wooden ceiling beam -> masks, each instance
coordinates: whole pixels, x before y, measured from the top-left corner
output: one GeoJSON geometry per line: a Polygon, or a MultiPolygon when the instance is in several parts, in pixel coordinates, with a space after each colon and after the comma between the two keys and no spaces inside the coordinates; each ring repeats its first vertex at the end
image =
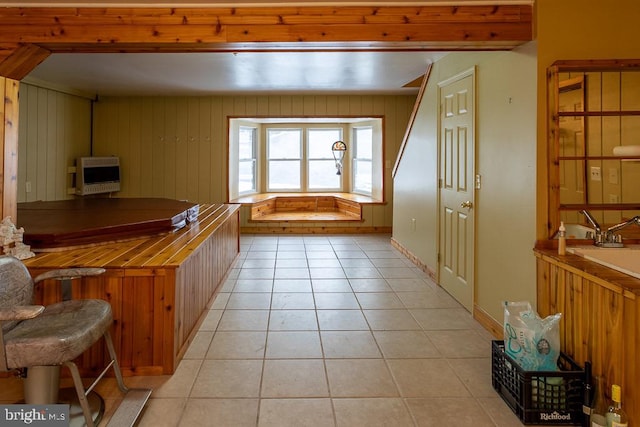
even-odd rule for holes
{"type": "Polygon", "coordinates": [[[285,19],[316,19],[324,17],[328,22],[340,17],[364,19],[399,17],[416,22],[433,21],[497,21],[512,20],[519,21],[532,15],[532,5],[503,5],[427,6],[337,6],[263,7],[240,7],[228,8],[220,7],[192,8],[174,7],[132,8],[112,7],[108,8],[96,7],[9,7],[0,9],[0,18],[18,20],[25,24],[59,24],[80,23],[89,19],[99,19],[107,23],[142,23],[151,19],[171,20],[175,23],[195,22],[200,19],[209,19],[213,17],[227,20],[231,23],[239,20],[250,21],[254,19],[259,20],[263,17],[281,17],[285,19]]]}
{"type": "Polygon", "coordinates": [[[86,43],[82,44],[74,43],[46,43],[47,48],[56,53],[188,53],[207,52],[211,53],[222,52],[364,52],[441,52],[483,50],[481,51],[509,50],[520,44],[509,42],[421,42],[417,43],[407,42],[390,42],[386,43],[378,42],[373,43],[369,42],[283,43],[247,42],[249,43],[164,43],[124,43],[104,44],[86,43]]]}
{"type": "Polygon", "coordinates": [[[398,41],[413,42],[441,41],[456,42],[483,41],[490,42],[499,41],[524,42],[532,39],[532,6],[518,5],[472,6],[447,7],[443,6],[403,7],[361,7],[209,8],[194,9],[148,8],[115,9],[91,8],[0,8],[0,42],[12,42],[41,44],[52,43],[181,43],[288,42],[319,42],[328,41],[357,42],[361,41],[378,42],[398,41]]]}
{"type": "Polygon", "coordinates": [[[3,59],[0,58],[0,75],[15,80],[21,80],[50,55],[51,51],[33,44],[28,44],[24,45],[18,45],[12,50],[10,54],[3,59]]]}
{"type": "Polygon", "coordinates": [[[169,52],[222,51],[381,50],[482,50],[511,49],[533,39],[533,5],[467,5],[462,6],[332,6],[204,8],[137,8],[9,7],[0,9],[0,75],[15,78],[27,74],[50,53],[65,52],[169,52]]]}
{"type": "Polygon", "coordinates": [[[6,40],[13,34],[20,34],[20,43],[29,43],[43,45],[59,43],[98,44],[118,44],[141,43],[149,44],[186,43],[196,44],[264,42],[269,43],[318,43],[329,42],[348,43],[359,42],[382,43],[396,42],[411,43],[433,42],[480,43],[506,42],[516,45],[530,40],[530,35],[524,34],[519,24],[505,23],[496,23],[480,25],[473,25],[457,23],[448,23],[447,25],[431,24],[406,24],[398,25],[378,24],[356,25],[253,25],[239,26],[195,25],[136,25],[128,26],[106,25],[82,26],[67,26],[45,30],[36,26],[19,26],[3,24],[0,28],[0,40],[6,40]]]}

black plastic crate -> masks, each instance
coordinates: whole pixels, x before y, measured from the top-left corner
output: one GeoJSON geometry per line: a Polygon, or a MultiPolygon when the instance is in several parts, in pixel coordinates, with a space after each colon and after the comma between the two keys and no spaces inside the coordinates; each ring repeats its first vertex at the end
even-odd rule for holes
{"type": "Polygon", "coordinates": [[[583,388],[585,371],[570,358],[561,352],[558,361],[559,371],[525,371],[509,356],[504,352],[504,341],[492,341],[492,381],[493,387],[502,397],[524,424],[563,425],[580,425],[582,418],[583,388]]]}

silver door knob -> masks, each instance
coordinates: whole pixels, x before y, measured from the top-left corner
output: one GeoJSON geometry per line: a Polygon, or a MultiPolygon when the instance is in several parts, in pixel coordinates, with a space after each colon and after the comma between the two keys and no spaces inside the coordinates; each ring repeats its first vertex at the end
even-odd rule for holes
{"type": "Polygon", "coordinates": [[[461,208],[468,208],[468,209],[472,208],[473,205],[471,201],[466,201],[461,203],[461,208]]]}

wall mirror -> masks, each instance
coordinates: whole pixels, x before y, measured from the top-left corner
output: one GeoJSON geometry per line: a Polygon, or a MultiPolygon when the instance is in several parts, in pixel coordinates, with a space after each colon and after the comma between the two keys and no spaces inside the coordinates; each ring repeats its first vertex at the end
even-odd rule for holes
{"type": "MultiPolygon", "coordinates": [[[[554,64],[548,71],[549,95],[549,185],[549,220],[550,236],[554,235],[560,221],[570,224],[588,224],[580,211],[587,209],[603,228],[616,224],[640,214],[640,61],[562,61],[554,64]]],[[[626,232],[640,236],[638,228],[626,232]]]]}

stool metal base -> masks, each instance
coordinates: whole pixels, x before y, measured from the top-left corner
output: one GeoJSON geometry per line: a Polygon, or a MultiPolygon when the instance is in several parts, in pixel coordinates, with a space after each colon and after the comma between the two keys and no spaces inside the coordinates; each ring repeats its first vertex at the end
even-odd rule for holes
{"type": "Polygon", "coordinates": [[[26,376],[23,380],[25,402],[29,404],[40,405],[45,405],[57,402],[59,390],[59,380],[60,366],[35,366],[26,369],[26,376]]]}
{"type": "MultiPolygon", "coordinates": [[[[45,405],[53,403],[65,404],[69,405],[69,425],[81,427],[86,425],[86,421],[75,387],[59,389],[60,379],[59,381],[60,366],[35,366],[27,369],[27,374],[24,380],[24,389],[25,403],[36,405],[45,405]]],[[[98,425],[103,416],[105,407],[104,401],[100,395],[93,390],[87,395],[87,399],[94,425],[98,425]]]]}
{"type": "MultiPolygon", "coordinates": [[[[86,422],[81,405],[80,405],[76,391],[74,388],[65,388],[59,390],[59,396],[58,403],[69,405],[69,427],[81,427],[86,425],[86,422]]],[[[100,423],[104,414],[105,406],[103,398],[99,394],[92,390],[87,396],[87,400],[91,411],[93,421],[96,426],[100,423]]]]}

